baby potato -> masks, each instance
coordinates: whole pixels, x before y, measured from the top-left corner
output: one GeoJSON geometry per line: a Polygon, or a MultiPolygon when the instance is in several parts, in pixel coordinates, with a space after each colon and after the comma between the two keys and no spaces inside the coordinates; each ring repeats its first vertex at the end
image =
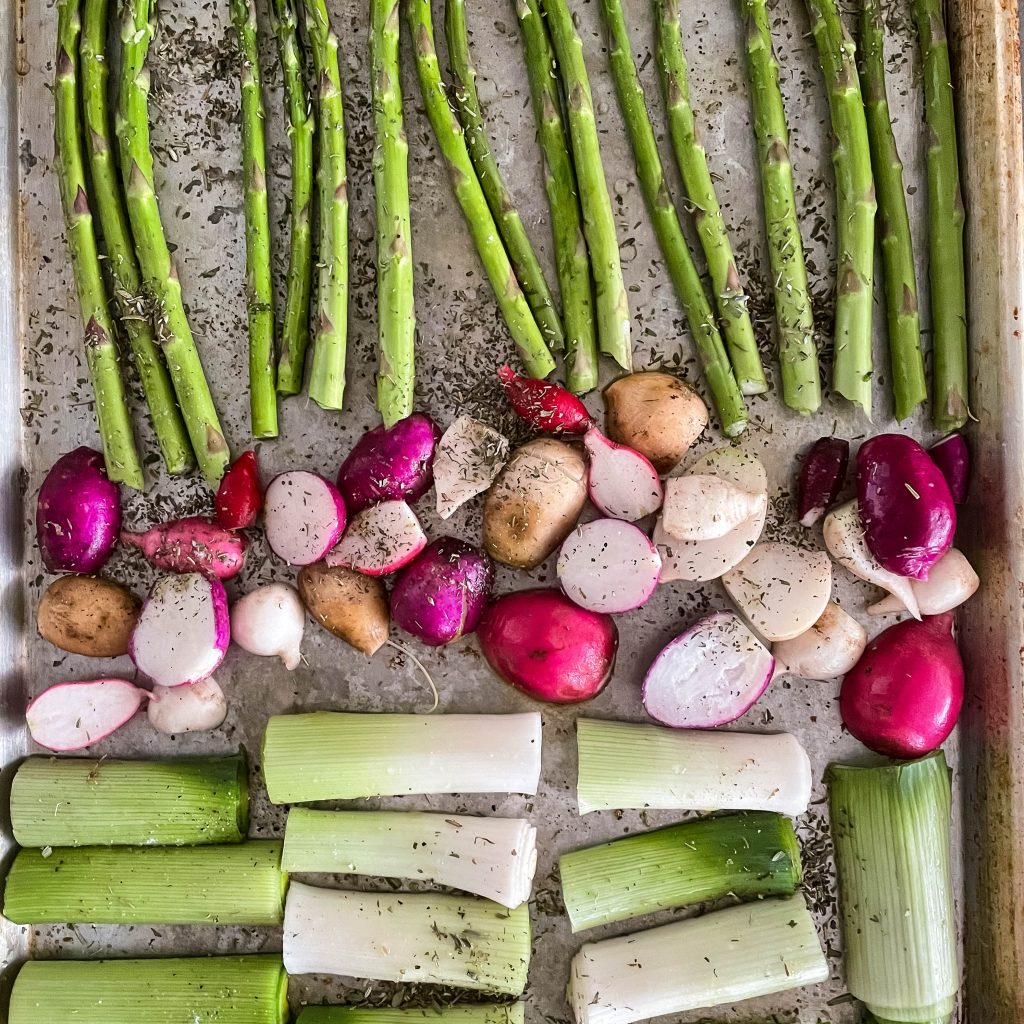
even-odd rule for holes
{"type": "Polygon", "coordinates": [[[306,609],[321,626],[367,656],[374,654],[387,641],[390,619],[386,590],[381,579],[364,575],[345,567],[330,567],[322,562],[302,567],[298,575],[297,586],[306,609]]]}
{"type": "Polygon", "coordinates": [[[133,594],[115,582],[99,577],[79,575],[68,575],[57,579],[48,587],[41,600],[37,612],[37,626],[39,634],[53,645],[67,652],[94,657],[112,658],[127,654],[129,639],[140,610],[140,602],[133,594]]]}

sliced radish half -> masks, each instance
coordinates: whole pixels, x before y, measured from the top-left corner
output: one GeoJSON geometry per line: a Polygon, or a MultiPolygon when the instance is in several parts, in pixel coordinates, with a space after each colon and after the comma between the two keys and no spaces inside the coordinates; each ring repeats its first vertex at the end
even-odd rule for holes
{"type": "Polygon", "coordinates": [[[757,514],[762,504],[762,496],[744,490],[726,479],[706,474],[689,474],[666,480],[662,520],[663,529],[673,538],[684,540],[715,540],[724,536],[741,524],[757,514]]]}
{"type": "Polygon", "coordinates": [[[347,517],[344,501],[338,489],[326,479],[314,473],[303,471],[291,471],[275,477],[267,488],[264,498],[264,526],[267,542],[277,556],[292,565],[309,565],[321,560],[335,545],[345,529],[347,517]]]}
{"type": "Polygon", "coordinates": [[[612,442],[594,427],[584,436],[584,444],[589,456],[588,479],[589,496],[594,505],[608,517],[632,522],[654,513],[661,507],[663,496],[662,485],[657,471],[647,458],[635,450],[612,442]]]}
{"type": "Polygon", "coordinates": [[[508,460],[510,444],[505,437],[482,422],[469,416],[461,416],[450,425],[441,438],[434,457],[433,472],[438,516],[446,520],[464,503],[488,488],[508,460]]]}
{"type": "Polygon", "coordinates": [[[327,555],[326,562],[329,567],[347,567],[369,576],[382,576],[396,571],[413,560],[426,546],[427,538],[414,512],[406,502],[394,500],[370,506],[355,516],[338,545],[327,555]]]}
{"type": "Polygon", "coordinates": [[[27,724],[33,740],[40,745],[55,751],[68,751],[82,749],[101,741],[132,718],[148,695],[145,691],[122,679],[102,679],[91,681],[57,683],[45,690],[29,704],[26,713],[27,724]]]}

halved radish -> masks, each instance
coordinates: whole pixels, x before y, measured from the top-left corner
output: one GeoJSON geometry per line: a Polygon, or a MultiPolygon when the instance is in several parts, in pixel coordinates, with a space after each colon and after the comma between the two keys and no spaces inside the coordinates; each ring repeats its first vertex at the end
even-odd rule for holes
{"type": "Polygon", "coordinates": [[[683,476],[671,478],[666,481],[662,518],[663,529],[673,538],[685,540],[713,540],[721,538],[758,512],[762,504],[761,496],[744,490],[728,480],[707,474],[688,474],[683,476]]]}
{"type": "Polygon", "coordinates": [[[646,675],[643,686],[643,703],[648,714],[657,721],[676,728],[711,728],[734,721],[747,711],[765,691],[773,675],[774,657],[735,613],[724,611],[705,616],[667,645],[655,659],[646,675]]]}
{"type": "Polygon", "coordinates": [[[82,749],[100,741],[131,719],[148,695],[145,691],[122,679],[102,679],[89,681],[58,683],[46,689],[29,704],[25,714],[32,739],[40,745],[55,751],[68,751],[82,749]]]}
{"type": "Polygon", "coordinates": [[[634,450],[611,441],[595,428],[591,428],[584,437],[584,445],[589,456],[588,489],[590,499],[599,510],[609,517],[632,522],[654,513],[661,507],[663,496],[662,485],[657,471],[647,458],[634,450]]]}
{"type": "Polygon", "coordinates": [[[809,630],[792,639],[776,644],[773,649],[779,671],[814,680],[827,680],[843,676],[857,664],[867,645],[867,634],[863,627],[835,602],[829,602],[824,612],[809,630]]]}
{"type": "Polygon", "coordinates": [[[129,645],[129,653],[136,666],[157,685],[172,687],[198,682],[210,676],[220,664],[229,645],[230,631],[227,597],[222,582],[196,573],[165,577],[157,582],[144,604],[132,633],[129,645]]]}
{"type": "Polygon", "coordinates": [[[504,436],[484,423],[469,416],[461,416],[454,421],[444,433],[437,447],[433,465],[433,471],[437,510],[441,519],[447,519],[464,503],[488,488],[508,460],[510,443],[504,436]]]}
{"type": "Polygon", "coordinates": [[[562,545],[557,562],[557,573],[563,589],[569,598],[583,608],[600,613],[620,613],[639,607],[645,603],[654,592],[660,576],[661,560],[656,548],[649,538],[635,526],[617,519],[597,519],[579,526],[562,545]]]}
{"type": "Polygon", "coordinates": [[[314,473],[303,471],[293,471],[281,474],[272,480],[264,495],[264,528],[267,541],[276,555],[291,565],[307,565],[321,560],[336,544],[344,531],[347,519],[345,503],[338,489],[326,479],[314,473]]]}
{"type": "Polygon", "coordinates": [[[369,576],[382,576],[394,572],[413,560],[426,546],[427,538],[415,514],[405,501],[384,501],[364,509],[355,516],[341,540],[325,559],[329,567],[347,567],[369,576]]]}
{"type": "Polygon", "coordinates": [[[813,626],[828,606],[832,589],[832,562],[824,552],[804,550],[788,543],[769,542],[756,545],[744,560],[721,578],[728,594],[740,611],[761,637],[770,642],[787,640],[800,635],[813,626]]]}

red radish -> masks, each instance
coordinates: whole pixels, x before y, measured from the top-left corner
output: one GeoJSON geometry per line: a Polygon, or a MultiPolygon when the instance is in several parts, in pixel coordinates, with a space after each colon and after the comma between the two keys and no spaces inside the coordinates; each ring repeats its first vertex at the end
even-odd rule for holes
{"type": "Polygon", "coordinates": [[[216,519],[221,526],[229,530],[245,529],[254,525],[258,514],[263,505],[263,498],[256,455],[252,450],[243,453],[231,464],[222,478],[215,497],[215,507],[216,519]]]}
{"type": "Polygon", "coordinates": [[[667,479],[665,483],[665,496],[661,521],[664,531],[675,539],[703,541],[719,539],[758,513],[763,502],[761,495],[751,493],[722,478],[704,474],[689,474],[667,479]]]}
{"type": "Polygon", "coordinates": [[[811,446],[801,466],[798,479],[797,515],[801,525],[809,527],[815,524],[835,502],[846,478],[849,460],[850,446],[848,440],[832,437],[822,437],[811,446]]]}
{"type": "Polygon", "coordinates": [[[220,664],[228,647],[230,636],[227,598],[222,582],[195,573],[166,577],[158,581],[144,604],[131,636],[129,653],[136,666],[156,684],[170,687],[191,684],[208,678],[220,664]]]}
{"type": "Polygon", "coordinates": [[[36,512],[36,530],[38,544],[45,567],[52,572],[95,573],[106,563],[116,543],[121,524],[119,487],[106,476],[103,454],[84,446],[60,457],[49,470],[38,494],[36,512]]]}
{"type": "Polygon", "coordinates": [[[864,443],[857,454],[857,483],[858,503],[866,545],[882,567],[898,575],[925,580],[930,569],[951,546],[956,526],[955,506],[947,483],[940,470],[920,444],[906,435],[881,434],[864,443]]]}
{"type": "Polygon", "coordinates": [[[142,533],[122,530],[120,536],[122,543],[140,550],[154,566],[163,570],[178,573],[198,572],[221,580],[235,576],[244,566],[247,543],[245,537],[229,531],[207,517],[194,516],[158,525],[142,533]]]}
{"type": "Polygon", "coordinates": [[[398,576],[390,600],[392,618],[399,627],[431,646],[441,646],[452,642],[473,631],[483,615],[495,578],[494,564],[486,554],[471,545],[452,538],[441,538],[428,545],[398,576]]]}
{"type": "Polygon", "coordinates": [[[920,621],[906,620],[891,627],[873,639],[856,665],[844,678],[840,693],[840,710],[844,724],[853,735],[873,751],[892,757],[908,759],[922,756],[938,748],[947,738],[955,725],[963,701],[964,671],[958,647],[952,635],[953,614],[947,613],[920,621]]]}
{"type": "Polygon", "coordinates": [[[437,512],[442,519],[447,519],[463,504],[489,487],[508,460],[510,444],[505,437],[482,422],[468,416],[461,416],[448,427],[438,445],[433,467],[437,512]]]}
{"type": "Polygon", "coordinates": [[[29,704],[25,714],[32,739],[40,745],[55,751],[70,751],[85,748],[100,741],[130,720],[147,697],[147,692],[122,679],[101,679],[89,681],[58,683],[46,689],[29,704]]]}
{"type": "Polygon", "coordinates": [[[731,722],[743,715],[763,694],[773,675],[774,657],[734,612],[713,613],[701,619],[666,646],[657,656],[646,674],[643,686],[644,709],[654,720],[676,728],[711,728],[731,722]]]}
{"type": "Polygon", "coordinates": [[[321,476],[306,471],[291,471],[275,477],[268,486],[265,497],[264,528],[267,542],[276,555],[291,565],[309,565],[322,559],[334,546],[342,535],[347,522],[346,505],[337,488],[321,476]]]}
{"type": "Polygon", "coordinates": [[[591,699],[601,691],[612,675],[618,641],[617,627],[611,617],[580,608],[559,591],[551,589],[531,589],[499,597],[486,611],[476,631],[482,652],[491,667],[503,680],[536,699],[554,703],[575,703],[591,699]]]}
{"type": "Polygon", "coordinates": [[[584,436],[584,445],[589,456],[588,479],[588,493],[593,504],[607,516],[632,522],[654,513],[661,507],[663,496],[661,481],[656,470],[647,458],[632,449],[612,442],[594,427],[584,436]]]}
{"type": "Polygon", "coordinates": [[[356,513],[376,502],[401,499],[414,502],[428,491],[433,481],[432,466],[440,431],[429,417],[421,413],[414,413],[388,428],[382,425],[364,434],[343,463],[338,473],[337,484],[350,513],[356,513]]]}
{"type": "Polygon", "coordinates": [[[392,573],[411,562],[426,546],[427,538],[414,512],[406,502],[397,500],[382,502],[365,509],[355,516],[337,546],[326,555],[325,562],[330,567],[348,567],[366,575],[381,576],[392,573]]]}
{"type": "Polygon", "coordinates": [[[304,634],[305,608],[298,591],[288,584],[279,582],[265,585],[244,595],[233,604],[230,614],[231,640],[248,653],[265,657],[278,656],[289,671],[296,669],[301,662],[301,642],[304,634]]]}
{"type": "Polygon", "coordinates": [[[930,448],[927,452],[939,469],[946,481],[955,504],[960,505],[965,501],[968,489],[970,472],[970,455],[965,438],[959,432],[948,436],[930,448]]]}
{"type": "Polygon", "coordinates": [[[497,371],[511,406],[517,415],[536,429],[546,433],[559,434],[583,434],[593,426],[593,420],[581,401],[560,385],[542,380],[536,380],[518,375],[507,364],[497,371]]]}
{"type": "Polygon", "coordinates": [[[147,706],[147,713],[150,723],[156,731],[168,735],[210,731],[220,726],[226,717],[228,708],[221,687],[211,677],[192,685],[169,688],[161,686],[154,687],[147,706]]]}

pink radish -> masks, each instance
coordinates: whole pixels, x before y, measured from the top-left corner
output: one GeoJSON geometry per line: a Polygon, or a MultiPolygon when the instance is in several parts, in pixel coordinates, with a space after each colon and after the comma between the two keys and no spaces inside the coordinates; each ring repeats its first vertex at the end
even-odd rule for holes
{"type": "Polygon", "coordinates": [[[656,469],[647,458],[634,450],[611,441],[595,428],[591,428],[584,437],[584,445],[589,456],[588,489],[590,500],[607,516],[632,522],[658,511],[663,499],[662,485],[656,469]]]}
{"type": "Polygon", "coordinates": [[[130,640],[129,653],[138,668],[157,685],[172,687],[198,682],[210,676],[223,660],[230,638],[228,605],[225,590],[219,580],[207,578],[199,574],[183,574],[163,578],[156,584],[141,611],[130,640]]]}
{"type": "Polygon", "coordinates": [[[329,567],[348,567],[369,576],[382,576],[393,572],[412,561],[426,546],[427,539],[414,512],[405,501],[384,501],[363,510],[355,516],[338,545],[324,559],[329,567]]]}
{"type": "Polygon", "coordinates": [[[517,415],[539,431],[552,434],[583,434],[593,425],[593,421],[582,402],[571,393],[559,385],[545,380],[537,380],[517,375],[509,366],[504,365],[497,371],[510,403],[517,415]]]}
{"type": "Polygon", "coordinates": [[[644,710],[657,721],[676,728],[711,728],[731,722],[743,715],[763,694],[773,675],[774,657],[735,613],[724,611],[704,617],[667,645],[654,660],[643,681],[644,710]]]}
{"type": "Polygon", "coordinates": [[[291,565],[307,565],[321,560],[335,545],[345,529],[347,519],[345,502],[336,487],[319,475],[303,471],[291,471],[275,477],[267,488],[264,499],[264,526],[267,542],[276,555],[291,565]]]}
{"type": "Polygon", "coordinates": [[[239,573],[244,565],[247,543],[244,536],[225,529],[210,518],[193,516],[155,526],[141,534],[122,529],[120,536],[121,542],[137,549],[157,568],[176,573],[198,572],[221,579],[227,579],[239,573]]]}
{"type": "Polygon", "coordinates": [[[101,741],[132,718],[148,695],[145,691],[122,679],[101,679],[90,681],[57,683],[45,690],[30,703],[26,711],[27,724],[33,740],[40,745],[55,751],[68,751],[82,749],[101,741]]]}
{"type": "Polygon", "coordinates": [[[657,586],[661,569],[661,560],[656,548],[649,538],[635,526],[617,519],[599,519],[579,526],[563,543],[557,562],[557,573],[563,589],[569,598],[584,609],[609,614],[624,612],[641,606],[650,598],[657,586]]]}
{"type": "Polygon", "coordinates": [[[850,448],[849,441],[833,437],[821,437],[809,450],[801,466],[798,478],[797,512],[800,524],[810,528],[832,507],[844,483],[848,467],[850,448]]]}

